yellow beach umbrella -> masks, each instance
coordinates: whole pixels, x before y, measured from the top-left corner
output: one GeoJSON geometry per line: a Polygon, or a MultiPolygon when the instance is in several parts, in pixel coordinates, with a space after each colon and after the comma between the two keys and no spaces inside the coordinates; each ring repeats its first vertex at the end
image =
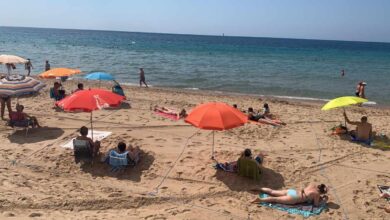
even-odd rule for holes
{"type": "MultiPolygon", "coordinates": [[[[346,96],[337,98],[331,100],[323,106],[321,110],[328,110],[351,105],[360,104],[368,101],[367,99],[359,98],[361,97],[351,96],[346,96]]],[[[346,120],[345,122],[345,127],[347,127],[346,120]]],[[[344,108],[344,112],[345,114],[345,110],[344,108]]]]}
{"type": "Polygon", "coordinates": [[[359,98],[361,97],[349,96],[343,96],[345,97],[341,97],[331,100],[323,106],[321,110],[328,110],[336,108],[343,107],[356,104],[360,104],[368,101],[367,99],[359,98]]]}
{"type": "Polygon", "coordinates": [[[81,72],[81,71],[77,69],[63,68],[56,68],[49,70],[40,74],[39,77],[44,78],[49,78],[64,77],[73,75],[82,73],[81,72]]]}

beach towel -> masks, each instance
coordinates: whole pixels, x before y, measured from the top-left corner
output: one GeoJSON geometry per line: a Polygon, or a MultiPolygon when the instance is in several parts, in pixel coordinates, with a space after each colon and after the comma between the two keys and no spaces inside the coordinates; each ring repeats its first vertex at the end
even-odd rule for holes
{"type": "MultiPolygon", "coordinates": [[[[93,133],[94,141],[100,141],[112,134],[112,132],[104,131],[98,131],[94,130],[93,133]]],[[[61,147],[73,149],[73,140],[76,138],[72,138],[72,139],[65,143],[61,145],[61,147]]],[[[91,131],[90,129],[88,134],[87,137],[91,138],[91,131]]]]}
{"type": "MultiPolygon", "coordinates": [[[[390,195],[390,186],[377,185],[378,188],[381,193],[386,193],[390,195]]],[[[386,198],[388,202],[389,201],[390,203],[390,198],[386,198]]]]}
{"type": "MultiPolygon", "coordinates": [[[[326,209],[326,203],[322,202],[319,207],[317,207],[311,204],[305,203],[297,204],[293,205],[289,205],[272,203],[267,203],[261,202],[263,203],[259,203],[263,206],[266,206],[271,208],[287,212],[291,214],[296,214],[301,215],[307,218],[311,216],[318,215],[325,209],[326,209]]],[[[268,195],[264,193],[259,194],[260,199],[261,198],[265,198],[269,196],[268,195]]]]}
{"type": "Polygon", "coordinates": [[[244,158],[240,158],[237,163],[238,169],[238,175],[251,178],[257,181],[260,180],[260,172],[261,172],[256,161],[251,159],[244,158]]]}
{"type": "Polygon", "coordinates": [[[360,140],[357,138],[353,136],[351,136],[351,140],[354,142],[362,143],[367,145],[370,146],[371,146],[372,140],[373,139],[367,140],[360,140]]]}
{"type": "Polygon", "coordinates": [[[179,118],[175,115],[162,112],[158,111],[154,111],[155,114],[163,117],[166,118],[170,119],[174,121],[177,121],[181,118],[179,118]]]}
{"type": "Polygon", "coordinates": [[[234,162],[218,163],[215,164],[214,167],[216,169],[222,170],[228,172],[237,172],[237,163],[235,160],[234,162]]]}

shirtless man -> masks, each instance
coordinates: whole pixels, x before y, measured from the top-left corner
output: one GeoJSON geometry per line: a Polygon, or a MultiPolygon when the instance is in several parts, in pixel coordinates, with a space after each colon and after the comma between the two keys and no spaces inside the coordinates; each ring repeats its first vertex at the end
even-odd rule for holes
{"type": "Polygon", "coordinates": [[[327,201],[328,197],[326,194],[328,190],[326,185],[322,184],[318,185],[314,184],[309,184],[308,186],[300,191],[294,189],[282,190],[273,190],[269,188],[262,188],[259,190],[269,195],[268,197],[264,198],[259,198],[259,197],[252,201],[252,203],[266,202],[271,203],[275,203],[291,205],[296,204],[302,203],[306,202],[311,203],[315,206],[319,206],[321,201],[327,201]]]}
{"type": "Polygon", "coordinates": [[[352,131],[351,132],[351,136],[355,138],[358,141],[370,141],[372,137],[372,126],[371,124],[367,122],[367,117],[365,116],[362,117],[360,122],[354,121],[350,121],[347,116],[345,112],[344,113],[344,117],[347,123],[354,125],[356,125],[356,130],[352,131]]]}
{"type": "Polygon", "coordinates": [[[145,75],[143,68],[138,69],[140,70],[140,74],[139,72],[140,76],[140,87],[141,87],[143,83],[146,87],[147,89],[148,87],[148,86],[146,82],[145,75]]]}
{"type": "Polygon", "coordinates": [[[360,81],[357,85],[355,92],[355,95],[358,97],[365,98],[365,87],[367,84],[366,82],[360,81]]]}
{"type": "Polygon", "coordinates": [[[91,149],[93,153],[93,157],[97,156],[99,152],[100,146],[100,142],[98,141],[93,142],[93,140],[91,138],[87,137],[88,133],[88,128],[84,126],[83,125],[80,129],[80,136],[79,136],[75,139],[80,140],[84,140],[89,141],[91,149]]]}

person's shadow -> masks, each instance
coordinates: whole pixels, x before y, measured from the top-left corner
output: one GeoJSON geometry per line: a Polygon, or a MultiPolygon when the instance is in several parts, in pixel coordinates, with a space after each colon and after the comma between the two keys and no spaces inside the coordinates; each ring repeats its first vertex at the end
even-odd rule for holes
{"type": "Polygon", "coordinates": [[[249,178],[240,176],[236,173],[227,172],[220,170],[216,171],[215,177],[226,185],[230,190],[235,191],[245,191],[253,193],[257,192],[253,190],[257,190],[261,187],[266,187],[275,189],[279,189],[284,187],[284,179],[282,175],[269,168],[263,167],[259,182],[249,178]]]}
{"type": "Polygon", "coordinates": [[[26,136],[26,131],[27,130],[18,128],[18,130],[17,130],[8,136],[9,139],[11,143],[23,144],[28,143],[35,143],[43,141],[52,140],[59,138],[64,132],[64,130],[60,128],[50,127],[43,127],[39,128],[30,128],[26,136]]]}
{"type": "Polygon", "coordinates": [[[155,159],[151,152],[143,152],[141,149],[140,159],[138,163],[133,167],[127,167],[124,169],[117,171],[113,171],[110,165],[104,162],[96,161],[92,164],[82,164],[81,169],[85,172],[89,173],[93,176],[97,176],[102,177],[106,176],[113,177],[118,179],[129,180],[137,182],[141,181],[142,172],[149,169],[153,163],[155,159]]]}

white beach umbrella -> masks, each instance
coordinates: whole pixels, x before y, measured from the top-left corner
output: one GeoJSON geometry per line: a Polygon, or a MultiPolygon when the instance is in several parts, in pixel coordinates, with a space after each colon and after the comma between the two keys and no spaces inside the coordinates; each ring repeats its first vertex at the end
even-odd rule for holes
{"type": "Polygon", "coordinates": [[[15,64],[23,64],[28,62],[27,60],[21,57],[13,55],[7,55],[3,54],[1,55],[0,56],[0,63],[3,64],[8,64],[6,63],[12,64],[10,63],[15,64]]]}

